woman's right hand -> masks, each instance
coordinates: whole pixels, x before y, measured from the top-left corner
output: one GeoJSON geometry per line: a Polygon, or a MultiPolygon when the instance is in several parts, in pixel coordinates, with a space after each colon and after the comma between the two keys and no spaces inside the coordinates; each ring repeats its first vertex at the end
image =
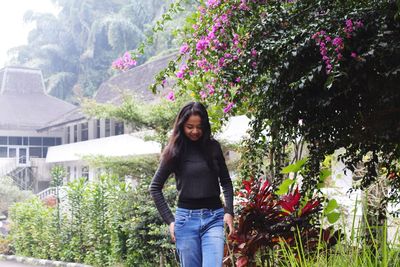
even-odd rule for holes
{"type": "Polygon", "coordinates": [[[176,239],[175,241],[174,225],[174,222],[173,222],[169,224],[169,229],[171,238],[174,243],[175,243],[176,239]]]}

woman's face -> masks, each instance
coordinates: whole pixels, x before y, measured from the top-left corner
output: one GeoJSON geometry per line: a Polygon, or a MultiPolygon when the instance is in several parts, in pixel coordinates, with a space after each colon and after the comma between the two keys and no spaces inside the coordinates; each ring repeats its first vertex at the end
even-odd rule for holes
{"type": "Polygon", "coordinates": [[[184,124],[184,133],[186,137],[192,141],[196,141],[200,139],[202,137],[203,131],[202,132],[201,117],[198,115],[191,115],[188,119],[184,124]]]}

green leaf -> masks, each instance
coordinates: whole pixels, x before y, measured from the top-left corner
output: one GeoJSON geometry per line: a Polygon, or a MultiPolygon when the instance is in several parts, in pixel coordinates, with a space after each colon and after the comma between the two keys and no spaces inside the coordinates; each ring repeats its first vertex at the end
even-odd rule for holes
{"type": "Polygon", "coordinates": [[[334,223],[339,219],[340,215],[341,214],[337,212],[333,212],[328,214],[327,213],[327,218],[329,222],[329,223],[333,224],[334,223]]]}
{"type": "Polygon", "coordinates": [[[306,163],[307,159],[308,158],[304,158],[296,162],[295,163],[285,167],[285,168],[282,169],[281,173],[283,174],[287,174],[293,172],[298,172],[303,166],[306,163]]]}
{"type": "Polygon", "coordinates": [[[338,207],[337,201],[335,199],[331,199],[333,200],[330,200],[324,210],[325,215],[326,214],[330,213],[335,209],[338,207]]]}
{"type": "Polygon", "coordinates": [[[293,184],[294,182],[295,181],[291,179],[288,179],[284,180],[275,193],[278,195],[283,195],[287,193],[289,189],[289,186],[293,184]]]}
{"type": "Polygon", "coordinates": [[[323,182],[324,182],[326,178],[330,176],[332,172],[330,169],[322,169],[320,172],[320,181],[323,182]]]}

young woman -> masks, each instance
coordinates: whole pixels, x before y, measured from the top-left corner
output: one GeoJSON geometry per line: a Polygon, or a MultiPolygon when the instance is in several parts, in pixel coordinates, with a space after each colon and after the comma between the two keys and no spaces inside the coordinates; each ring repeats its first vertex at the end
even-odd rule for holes
{"type": "Polygon", "coordinates": [[[222,266],[224,241],[224,222],[228,225],[230,235],[233,230],[233,187],[221,148],[218,142],[212,138],[207,110],[201,103],[191,102],[184,106],[177,116],[169,142],[162,154],[161,162],[157,171],[152,180],[149,190],[159,212],[164,220],[169,226],[171,238],[175,243],[179,255],[181,266],[186,267],[211,267],[222,266]],[[178,202],[175,217],[168,206],[163,195],[162,190],[165,182],[171,173],[175,173],[176,185],[178,193],[178,202]],[[222,187],[225,201],[224,209],[220,197],[220,186],[222,187]]]}

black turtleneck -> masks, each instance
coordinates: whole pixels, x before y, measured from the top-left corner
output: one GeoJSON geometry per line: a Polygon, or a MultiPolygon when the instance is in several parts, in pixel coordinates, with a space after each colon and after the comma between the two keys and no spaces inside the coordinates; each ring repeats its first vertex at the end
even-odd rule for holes
{"type": "Polygon", "coordinates": [[[180,160],[177,164],[168,163],[161,161],[160,165],[153,178],[149,188],[150,193],[155,202],[157,208],[165,222],[169,224],[174,221],[174,217],[163,196],[162,189],[167,179],[171,173],[175,173],[176,186],[178,193],[178,208],[195,209],[205,208],[214,209],[221,208],[222,204],[220,198],[220,186],[222,187],[225,201],[225,211],[233,215],[233,187],[220,145],[217,141],[213,140],[211,146],[213,158],[213,168],[210,168],[202,152],[201,147],[197,142],[189,142],[180,160]]]}

